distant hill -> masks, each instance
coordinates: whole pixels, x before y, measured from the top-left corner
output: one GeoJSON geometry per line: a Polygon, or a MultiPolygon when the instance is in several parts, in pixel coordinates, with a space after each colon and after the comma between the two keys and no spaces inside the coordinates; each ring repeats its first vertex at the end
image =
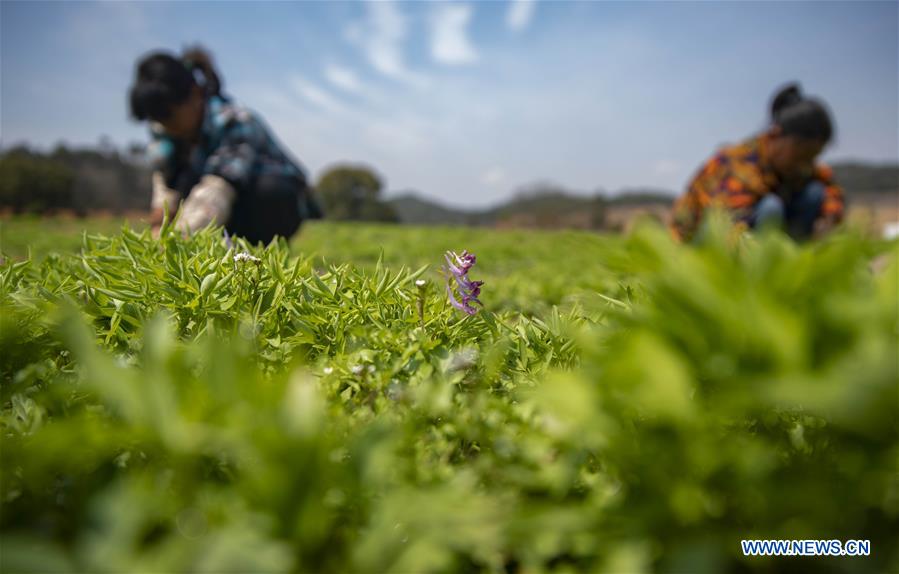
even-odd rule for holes
{"type": "Polygon", "coordinates": [[[408,192],[386,201],[399,216],[401,222],[425,225],[445,224],[450,225],[473,225],[478,224],[485,214],[481,212],[469,211],[451,208],[424,198],[412,192],[408,192]]]}
{"type": "Polygon", "coordinates": [[[839,162],[831,165],[834,172],[834,178],[846,191],[847,195],[858,194],[885,193],[899,194],[899,164],[874,164],[858,162],[839,162]]]}
{"type": "Polygon", "coordinates": [[[669,206],[675,194],[659,190],[636,189],[626,191],[612,197],[599,193],[588,195],[578,194],[553,187],[527,189],[506,202],[493,207],[480,210],[465,210],[452,208],[422,197],[414,193],[406,193],[388,201],[404,223],[422,225],[472,225],[549,228],[568,227],[591,229],[603,229],[607,211],[630,206],[669,206]]]}
{"type": "Polygon", "coordinates": [[[632,206],[662,204],[671,204],[675,199],[677,192],[662,189],[650,188],[627,188],[610,197],[607,200],[610,205],[621,205],[632,206]]]}
{"type": "Polygon", "coordinates": [[[450,225],[548,227],[568,226],[581,227],[589,227],[594,223],[601,222],[591,215],[597,215],[601,218],[601,209],[605,200],[600,196],[583,196],[554,190],[521,194],[510,200],[494,207],[478,210],[465,210],[449,207],[412,193],[403,194],[386,202],[399,214],[401,222],[420,225],[450,225]],[[579,216],[580,222],[570,221],[575,214],[579,216]]]}

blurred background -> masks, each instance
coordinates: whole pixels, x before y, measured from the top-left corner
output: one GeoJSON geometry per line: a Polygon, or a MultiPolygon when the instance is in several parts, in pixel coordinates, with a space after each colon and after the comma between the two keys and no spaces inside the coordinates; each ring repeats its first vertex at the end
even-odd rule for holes
{"type": "Polygon", "coordinates": [[[370,172],[368,198],[378,209],[350,209],[340,217],[406,222],[622,230],[640,213],[664,219],[674,196],[682,191],[699,165],[721,144],[738,142],[765,128],[769,100],[777,88],[792,80],[828,103],[838,126],[836,139],[823,155],[846,190],[855,216],[878,228],[899,220],[899,53],[896,2],[711,3],[707,2],[516,2],[349,2],[2,2],[2,52],[0,206],[4,211],[83,215],[120,214],[139,219],[149,206],[150,180],[146,158],[147,128],[128,118],[127,93],[139,57],[158,48],[176,52],[198,42],[213,53],[228,96],[258,112],[318,184],[336,169],[338,183],[347,166],[370,172]]]}

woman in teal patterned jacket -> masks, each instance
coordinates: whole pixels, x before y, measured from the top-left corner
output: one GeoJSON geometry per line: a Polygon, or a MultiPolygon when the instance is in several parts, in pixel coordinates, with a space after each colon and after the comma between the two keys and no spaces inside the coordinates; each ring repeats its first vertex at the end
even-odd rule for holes
{"type": "Polygon", "coordinates": [[[138,62],[135,81],[130,92],[131,113],[135,119],[150,121],[153,140],[148,149],[153,166],[153,225],[158,226],[166,210],[172,214],[179,213],[176,225],[184,231],[195,231],[213,223],[223,225],[228,232],[255,242],[267,243],[276,235],[290,237],[304,220],[322,218],[322,212],[307,184],[304,170],[276,141],[261,119],[251,111],[236,105],[221,93],[221,82],[206,51],[195,49],[178,58],[163,52],[150,54],[138,62]]]}

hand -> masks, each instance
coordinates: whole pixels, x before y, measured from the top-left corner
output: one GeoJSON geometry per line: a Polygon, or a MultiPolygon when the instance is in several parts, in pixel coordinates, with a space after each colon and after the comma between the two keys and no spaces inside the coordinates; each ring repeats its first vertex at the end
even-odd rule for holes
{"type": "Polygon", "coordinates": [[[156,208],[151,211],[149,219],[149,222],[152,227],[159,227],[163,221],[164,217],[164,210],[160,208],[156,208]]]}

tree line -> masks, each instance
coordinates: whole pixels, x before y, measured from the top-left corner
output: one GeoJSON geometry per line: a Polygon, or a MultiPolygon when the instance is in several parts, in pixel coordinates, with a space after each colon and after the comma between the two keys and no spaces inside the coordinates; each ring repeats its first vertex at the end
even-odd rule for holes
{"type": "MultiPolygon", "coordinates": [[[[102,210],[117,213],[148,210],[151,198],[151,169],[142,144],[132,144],[122,151],[103,139],[97,148],[70,148],[61,144],[48,153],[21,145],[5,150],[0,156],[0,209],[14,213],[52,214],[65,211],[83,215],[102,210]]],[[[382,200],[384,180],[368,166],[342,164],[331,167],[322,174],[315,187],[329,219],[399,222],[399,217],[393,207],[382,200]]]]}
{"type": "Polygon", "coordinates": [[[22,145],[4,151],[0,158],[0,207],[16,213],[48,213],[67,211],[83,214],[98,210],[118,212],[147,209],[150,198],[150,170],[143,158],[143,149],[135,145],[123,151],[112,146],[104,139],[97,148],[70,148],[61,144],[49,152],[38,151],[22,145]]]}

